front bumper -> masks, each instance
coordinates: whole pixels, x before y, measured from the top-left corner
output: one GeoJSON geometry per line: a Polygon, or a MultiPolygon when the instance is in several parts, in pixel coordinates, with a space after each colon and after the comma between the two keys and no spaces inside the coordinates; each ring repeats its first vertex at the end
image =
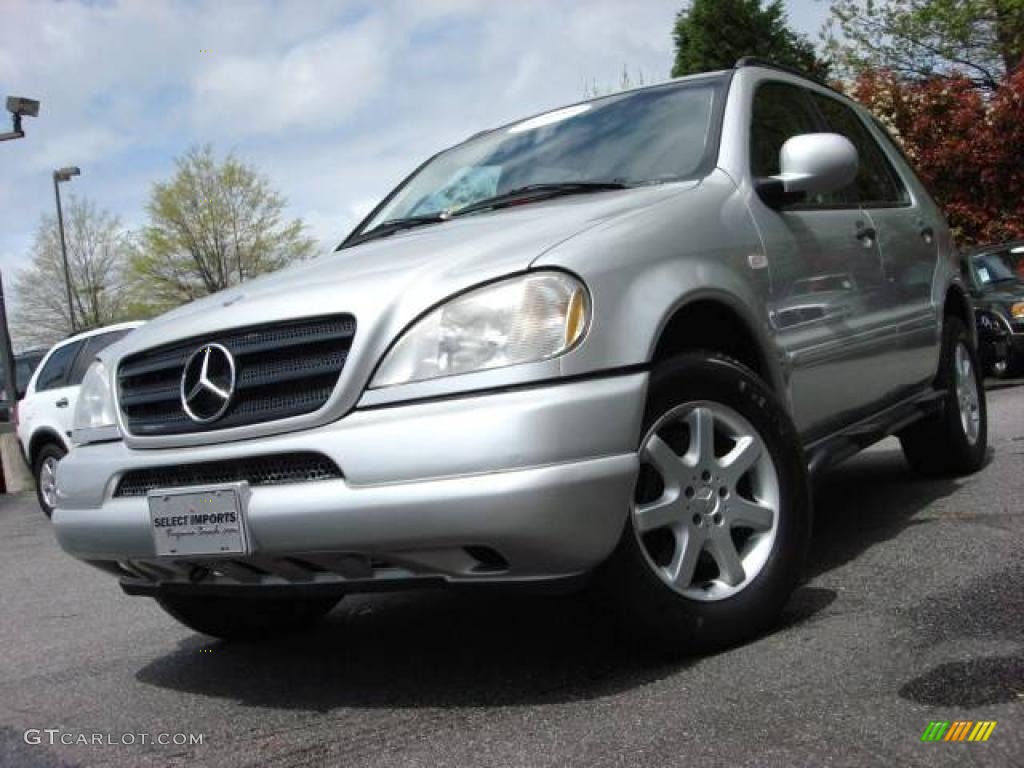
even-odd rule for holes
{"type": "Polygon", "coordinates": [[[78,447],[58,467],[58,507],[53,518],[58,541],[68,553],[111,571],[130,583],[145,581],[201,589],[205,587],[334,584],[354,589],[384,580],[513,581],[561,578],[590,570],[610,554],[621,532],[637,472],[637,446],[648,374],[636,373],[355,412],[337,422],[304,432],[182,449],[132,450],[120,442],[78,447]],[[335,461],[344,479],[252,487],[247,516],[253,551],[249,557],[226,560],[169,559],[156,557],[146,498],[113,496],[118,480],[125,471],[268,455],[293,451],[317,451],[335,461]]]}

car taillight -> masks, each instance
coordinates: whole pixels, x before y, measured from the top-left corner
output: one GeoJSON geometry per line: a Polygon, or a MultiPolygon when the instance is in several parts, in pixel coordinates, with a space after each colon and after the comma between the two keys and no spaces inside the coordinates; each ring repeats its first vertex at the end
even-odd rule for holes
{"type": "Polygon", "coordinates": [[[11,422],[16,429],[19,425],[19,413],[18,402],[15,402],[11,407],[11,422]]]}

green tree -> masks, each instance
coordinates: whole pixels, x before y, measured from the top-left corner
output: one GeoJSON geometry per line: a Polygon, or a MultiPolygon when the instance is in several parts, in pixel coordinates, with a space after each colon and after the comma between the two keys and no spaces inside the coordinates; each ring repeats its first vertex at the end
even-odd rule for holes
{"type": "Polygon", "coordinates": [[[948,78],[964,75],[978,88],[991,91],[998,89],[1021,63],[1024,56],[1024,0],[832,0],[830,19],[823,32],[827,49],[848,76],[872,69],[888,70],[905,80],[924,80],[936,77],[948,78]]]}
{"type": "Polygon", "coordinates": [[[781,0],[771,0],[765,4],[760,0],[695,0],[677,15],[674,31],[676,54],[672,77],[714,70],[731,68],[742,56],[757,56],[781,64],[798,68],[823,79],[829,75],[829,64],[816,56],[814,45],[805,37],[787,27],[787,16],[781,0]]]}
{"type": "Polygon", "coordinates": [[[256,170],[231,155],[218,162],[209,146],[192,149],[176,161],[177,170],[172,180],[154,184],[147,210],[149,218],[130,261],[131,276],[139,297],[145,296],[156,309],[165,309],[222,290],[256,276],[278,269],[293,261],[305,259],[312,253],[315,242],[304,234],[304,223],[299,219],[288,221],[284,218],[285,201],[256,170]]]}
{"type": "MultiPolygon", "coordinates": [[[[70,195],[65,204],[65,229],[75,328],[80,331],[135,317],[140,309],[130,305],[129,291],[125,279],[125,271],[130,251],[130,240],[119,219],[107,211],[99,209],[90,201],[70,195]]],[[[72,322],[68,307],[64,270],[56,218],[48,215],[42,215],[31,250],[31,264],[18,272],[15,282],[15,301],[12,316],[13,333],[19,346],[48,346],[72,333],[72,322]]]]}
{"type": "Polygon", "coordinates": [[[593,99],[623,91],[644,86],[645,78],[642,70],[637,70],[635,75],[631,73],[628,67],[624,65],[618,82],[603,86],[599,85],[595,77],[584,84],[584,99],[593,99]]]}

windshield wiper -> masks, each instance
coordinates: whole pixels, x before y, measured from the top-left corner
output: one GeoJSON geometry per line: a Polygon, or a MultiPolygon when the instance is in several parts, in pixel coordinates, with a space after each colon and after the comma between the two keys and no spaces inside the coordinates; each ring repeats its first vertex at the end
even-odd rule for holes
{"type": "Polygon", "coordinates": [[[349,246],[390,235],[396,232],[417,227],[446,221],[454,217],[478,211],[493,209],[524,202],[547,199],[558,196],[625,189],[635,186],[624,182],[612,181],[578,181],[572,182],[537,183],[516,188],[495,196],[483,199],[454,210],[450,209],[427,215],[412,216],[386,220],[369,230],[361,233],[342,244],[349,246]]]}
{"type": "Polygon", "coordinates": [[[536,183],[519,187],[497,195],[474,202],[450,212],[447,216],[454,217],[478,211],[493,209],[528,201],[548,199],[552,197],[631,188],[630,184],[617,181],[577,181],[571,182],[536,183]]]}
{"type": "Polygon", "coordinates": [[[404,217],[386,220],[369,230],[362,232],[352,239],[349,245],[390,235],[396,232],[421,226],[441,222],[451,217],[443,213],[437,213],[428,215],[404,217]]]}

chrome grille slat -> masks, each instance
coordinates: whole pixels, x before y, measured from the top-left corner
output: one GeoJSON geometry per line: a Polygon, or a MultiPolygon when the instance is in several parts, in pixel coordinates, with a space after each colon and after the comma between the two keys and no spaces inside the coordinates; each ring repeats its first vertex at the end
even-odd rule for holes
{"type": "Polygon", "coordinates": [[[204,432],[278,420],[316,411],[324,405],[331,395],[345,364],[355,331],[355,319],[350,315],[335,315],[230,330],[180,341],[134,354],[122,361],[118,369],[119,403],[127,430],[132,434],[143,436],[204,432]],[[211,423],[196,423],[184,413],[180,400],[180,381],[185,364],[196,350],[207,344],[217,344],[226,348],[236,360],[237,376],[235,396],[222,417],[211,423]]]}

